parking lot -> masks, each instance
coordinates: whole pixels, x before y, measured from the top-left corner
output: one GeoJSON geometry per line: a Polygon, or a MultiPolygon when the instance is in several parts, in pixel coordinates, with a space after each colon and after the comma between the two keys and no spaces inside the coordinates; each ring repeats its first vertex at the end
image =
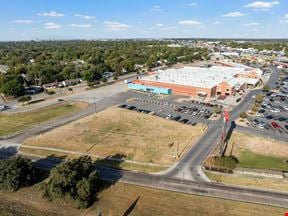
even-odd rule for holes
{"type": "Polygon", "coordinates": [[[211,122],[211,118],[217,106],[220,110],[223,107],[216,105],[194,101],[184,102],[186,103],[181,103],[169,100],[169,98],[163,98],[152,95],[148,95],[139,93],[139,94],[135,93],[136,95],[134,98],[124,104],[122,104],[118,107],[145,113],[176,121],[186,124],[195,125],[199,123],[209,124],[211,122]]]}
{"type": "Polygon", "coordinates": [[[288,134],[288,97],[287,93],[288,85],[288,77],[286,74],[282,74],[277,83],[276,87],[276,91],[271,91],[263,95],[263,102],[261,103],[261,107],[256,114],[256,116],[246,118],[248,119],[248,126],[282,134],[288,134]]]}

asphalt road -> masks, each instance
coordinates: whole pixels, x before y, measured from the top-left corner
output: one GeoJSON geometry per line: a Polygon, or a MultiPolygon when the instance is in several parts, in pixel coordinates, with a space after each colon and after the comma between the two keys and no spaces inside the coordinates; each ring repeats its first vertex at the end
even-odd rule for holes
{"type": "MultiPolygon", "coordinates": [[[[226,185],[222,184],[201,182],[189,181],[171,178],[164,176],[155,175],[144,173],[120,170],[103,167],[95,167],[99,173],[100,178],[114,183],[119,181],[119,182],[142,186],[147,187],[191,194],[204,196],[221,198],[226,199],[254,203],[287,208],[288,204],[288,193],[285,193],[273,191],[267,191],[249,188],[245,188],[237,186],[226,185]]],[[[46,169],[50,169],[62,161],[53,159],[45,158],[30,157],[38,168],[46,169]]]]}

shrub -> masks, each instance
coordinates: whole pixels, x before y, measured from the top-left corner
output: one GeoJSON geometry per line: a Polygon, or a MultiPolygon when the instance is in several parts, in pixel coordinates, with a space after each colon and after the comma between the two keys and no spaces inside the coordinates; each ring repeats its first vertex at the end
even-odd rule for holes
{"type": "Polygon", "coordinates": [[[266,84],[263,88],[263,92],[269,92],[270,91],[270,87],[267,85],[266,84]]]}
{"type": "Polygon", "coordinates": [[[222,111],[223,110],[219,107],[215,107],[214,110],[214,111],[216,114],[220,114],[222,111]]]}
{"type": "Polygon", "coordinates": [[[23,96],[17,99],[19,100],[16,101],[21,102],[23,103],[28,102],[32,100],[32,97],[28,95],[29,96],[23,96]]]}
{"type": "Polygon", "coordinates": [[[49,95],[54,95],[55,93],[55,91],[53,90],[48,90],[47,93],[49,95]]]}
{"type": "Polygon", "coordinates": [[[243,119],[247,118],[247,114],[245,112],[241,112],[240,115],[241,118],[243,119]]]}
{"type": "Polygon", "coordinates": [[[105,83],[109,80],[105,77],[103,77],[101,80],[102,83],[105,83]]]}
{"type": "Polygon", "coordinates": [[[255,106],[254,104],[251,110],[254,112],[258,112],[259,108],[260,110],[259,105],[258,107],[255,103],[255,106]]]}
{"type": "Polygon", "coordinates": [[[261,95],[257,95],[255,98],[255,102],[259,104],[263,102],[263,96],[261,95]]]}
{"type": "Polygon", "coordinates": [[[118,76],[116,74],[113,76],[113,80],[118,80],[118,76]]]}

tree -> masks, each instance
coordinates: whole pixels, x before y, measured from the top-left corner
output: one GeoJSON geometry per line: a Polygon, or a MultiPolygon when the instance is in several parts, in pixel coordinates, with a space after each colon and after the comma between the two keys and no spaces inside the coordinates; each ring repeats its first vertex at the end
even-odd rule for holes
{"type": "Polygon", "coordinates": [[[176,54],[170,54],[167,59],[167,60],[170,64],[174,64],[177,63],[177,58],[176,54]]]}
{"type": "Polygon", "coordinates": [[[76,201],[76,206],[79,208],[87,208],[92,202],[95,198],[95,194],[98,189],[98,176],[96,172],[92,163],[92,159],[87,156],[83,156],[76,159],[68,160],[63,162],[56,167],[51,170],[50,175],[47,181],[42,184],[41,189],[43,196],[48,199],[51,200],[58,198],[66,198],[71,199],[76,201]]]}
{"type": "Polygon", "coordinates": [[[89,82],[91,83],[95,81],[96,80],[100,80],[102,77],[103,76],[93,70],[89,70],[87,71],[86,71],[84,75],[84,79],[89,83],[89,82]]]}
{"type": "Polygon", "coordinates": [[[266,84],[263,88],[263,92],[269,92],[270,91],[270,87],[267,85],[266,84]]]}
{"type": "Polygon", "coordinates": [[[6,82],[2,83],[1,92],[5,94],[6,95],[10,95],[16,97],[18,97],[24,95],[25,91],[25,89],[22,81],[20,77],[14,77],[13,79],[9,80],[6,82]]]}
{"type": "Polygon", "coordinates": [[[36,176],[35,174],[35,170],[32,166],[32,163],[30,159],[19,157],[14,157],[4,160],[0,160],[0,190],[5,191],[15,191],[22,187],[29,185],[33,182],[36,176]]]}

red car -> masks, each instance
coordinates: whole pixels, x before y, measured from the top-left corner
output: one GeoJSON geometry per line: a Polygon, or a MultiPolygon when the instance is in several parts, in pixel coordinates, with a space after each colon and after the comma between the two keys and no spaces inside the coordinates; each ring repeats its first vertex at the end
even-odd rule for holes
{"type": "Polygon", "coordinates": [[[276,129],[279,129],[280,127],[277,123],[273,121],[272,123],[271,121],[271,125],[276,129]]]}

